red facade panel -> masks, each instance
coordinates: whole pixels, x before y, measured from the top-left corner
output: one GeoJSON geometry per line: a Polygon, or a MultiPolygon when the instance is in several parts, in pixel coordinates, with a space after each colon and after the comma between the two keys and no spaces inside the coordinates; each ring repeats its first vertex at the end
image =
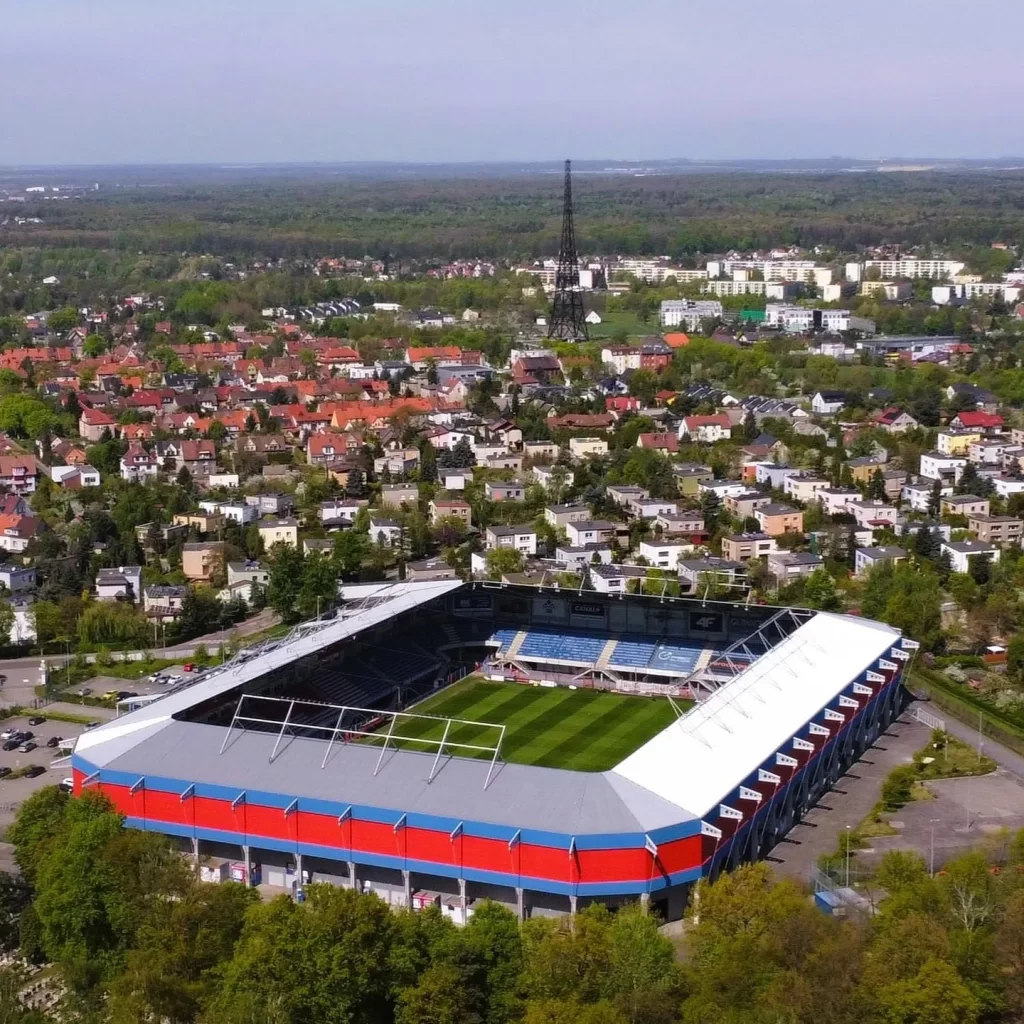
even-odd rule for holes
{"type": "MultiPolygon", "coordinates": [[[[658,868],[663,869],[666,873],[671,874],[699,867],[704,857],[702,846],[702,841],[709,838],[695,835],[661,844],[658,851],[658,868]]],[[[645,851],[639,851],[649,856],[645,851]]],[[[713,838],[710,843],[715,844],[713,838]]]]}
{"type": "Polygon", "coordinates": [[[520,850],[521,875],[537,877],[569,883],[576,881],[576,867],[572,865],[567,849],[556,849],[521,843],[520,850]]]}
{"type": "Polygon", "coordinates": [[[462,837],[462,853],[465,866],[493,872],[519,874],[520,851],[521,847],[518,843],[510,849],[507,841],[470,836],[462,837]]]}
{"type": "Polygon", "coordinates": [[[577,855],[577,864],[579,871],[579,881],[583,883],[594,883],[650,879],[652,870],[652,855],[645,848],[630,848],[614,850],[580,850],[577,855]]]}
{"type": "Polygon", "coordinates": [[[458,866],[461,854],[462,837],[458,835],[453,841],[448,834],[438,831],[416,828],[406,828],[406,856],[411,860],[417,860],[452,866],[458,866]]]}

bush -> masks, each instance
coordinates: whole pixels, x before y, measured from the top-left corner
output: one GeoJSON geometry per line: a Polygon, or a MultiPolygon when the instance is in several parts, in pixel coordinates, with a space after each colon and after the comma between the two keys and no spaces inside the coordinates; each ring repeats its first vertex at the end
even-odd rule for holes
{"type": "Polygon", "coordinates": [[[885,811],[896,811],[906,804],[911,798],[913,784],[915,780],[915,770],[913,766],[905,765],[893,770],[883,783],[881,796],[885,811]]]}

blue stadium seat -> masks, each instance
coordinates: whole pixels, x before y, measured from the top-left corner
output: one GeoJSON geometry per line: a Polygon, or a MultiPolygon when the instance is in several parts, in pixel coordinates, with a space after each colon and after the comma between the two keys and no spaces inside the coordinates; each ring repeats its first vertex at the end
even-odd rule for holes
{"type": "Polygon", "coordinates": [[[608,664],[613,667],[634,668],[646,668],[656,648],[655,643],[634,638],[625,638],[619,640],[613,650],[608,664]]]}

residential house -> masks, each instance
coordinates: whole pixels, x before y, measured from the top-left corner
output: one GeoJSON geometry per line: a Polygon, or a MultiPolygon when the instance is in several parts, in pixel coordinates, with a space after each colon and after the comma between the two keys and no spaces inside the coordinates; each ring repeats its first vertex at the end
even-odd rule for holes
{"type": "MultiPolygon", "coordinates": [[[[935,481],[923,481],[914,483],[905,483],[901,489],[900,496],[903,503],[911,510],[924,513],[928,513],[935,481]]],[[[952,486],[948,485],[940,489],[940,495],[952,494],[952,486]]]]}
{"type": "Polygon", "coordinates": [[[841,411],[846,404],[848,397],[845,392],[832,390],[822,390],[815,393],[811,401],[811,410],[818,415],[834,415],[841,411]]]}
{"type": "Polygon", "coordinates": [[[507,548],[513,549],[521,552],[525,555],[534,556],[537,552],[537,536],[536,529],[529,524],[517,526],[489,526],[485,532],[485,546],[487,550],[497,550],[507,548]]]}
{"type": "Polygon", "coordinates": [[[705,539],[706,534],[705,521],[702,513],[689,511],[676,511],[668,513],[659,513],[654,522],[654,529],[656,533],[660,529],[664,536],[686,536],[694,543],[698,543],[705,539]]]}
{"type": "Polygon", "coordinates": [[[778,503],[768,503],[755,509],[753,516],[759,523],[760,531],[773,537],[789,533],[803,533],[803,512],[790,506],[778,503]]]}
{"type": "Polygon", "coordinates": [[[942,454],[948,455],[967,456],[971,446],[981,440],[984,435],[979,429],[947,429],[938,432],[936,442],[936,450],[942,454]]]}
{"type": "Polygon", "coordinates": [[[244,500],[236,500],[219,503],[215,509],[223,516],[225,520],[241,526],[245,526],[258,520],[262,514],[259,506],[251,504],[244,500]]]}
{"type": "Polygon", "coordinates": [[[104,433],[108,431],[112,435],[116,425],[115,419],[107,413],[101,410],[86,406],[82,408],[79,420],[79,433],[85,440],[96,443],[102,440],[104,433]]]}
{"type": "Polygon", "coordinates": [[[968,528],[980,541],[1001,546],[1020,543],[1024,529],[1024,520],[1011,516],[973,513],[968,515],[968,528]]]}
{"type": "Polygon", "coordinates": [[[559,448],[554,442],[548,441],[530,441],[523,443],[522,447],[523,455],[532,460],[540,459],[554,461],[558,458],[559,452],[559,448]]]}
{"type": "Polygon", "coordinates": [[[285,518],[267,519],[259,520],[256,525],[265,550],[269,551],[277,544],[284,544],[291,547],[298,547],[298,521],[290,516],[285,518]]]}
{"type": "Polygon", "coordinates": [[[967,464],[967,457],[948,455],[935,451],[923,453],[920,458],[919,470],[920,476],[933,480],[954,481],[959,473],[967,464]]]}
{"type": "Polygon", "coordinates": [[[745,563],[754,558],[767,557],[778,550],[775,539],[765,533],[743,533],[723,536],[722,541],[722,557],[728,561],[738,563],[745,563]]]}
{"type": "Polygon", "coordinates": [[[569,451],[571,456],[578,459],[590,456],[601,456],[607,454],[609,449],[608,442],[602,438],[586,437],[571,437],[568,443],[569,451]]]}
{"type": "Polygon", "coordinates": [[[949,554],[952,571],[960,573],[970,573],[970,564],[972,559],[979,558],[986,558],[994,562],[999,562],[1001,549],[993,544],[978,540],[965,540],[960,542],[952,541],[944,542],[941,546],[941,551],[949,554]]]}
{"type": "Polygon", "coordinates": [[[368,506],[368,501],[364,499],[338,498],[320,503],[319,516],[325,527],[346,527],[351,525],[362,508],[368,506]]]}
{"type": "Polygon", "coordinates": [[[564,523],[567,537],[571,545],[575,547],[583,547],[590,544],[610,543],[615,540],[618,524],[610,522],[597,520],[576,520],[564,523]]]}
{"type": "Polygon", "coordinates": [[[575,478],[573,470],[565,466],[557,465],[535,465],[531,471],[538,484],[543,487],[546,491],[550,491],[554,488],[564,488],[572,486],[575,478]]]}
{"type": "Polygon", "coordinates": [[[189,581],[208,583],[215,579],[224,569],[224,543],[217,541],[191,542],[183,545],[182,556],[182,572],[189,581]]]}
{"type": "Polygon", "coordinates": [[[484,487],[486,500],[497,502],[506,501],[523,501],[525,497],[525,486],[521,481],[486,481],[484,487]]]}
{"type": "Polygon", "coordinates": [[[386,472],[392,477],[404,478],[419,468],[420,456],[418,448],[409,448],[390,452],[374,459],[373,465],[375,474],[380,475],[386,472]]]}
{"type": "Polygon", "coordinates": [[[950,426],[956,429],[977,429],[987,436],[1004,430],[1004,419],[1000,414],[980,411],[964,411],[956,414],[950,421],[950,426]]]}
{"type": "Polygon", "coordinates": [[[858,526],[871,529],[887,526],[894,527],[899,517],[898,510],[885,502],[877,500],[854,499],[847,502],[846,511],[853,516],[858,526]]]}
{"type": "Polygon", "coordinates": [[[16,554],[24,553],[31,542],[47,528],[42,519],[30,515],[8,514],[0,514],[0,550],[16,554]]]}
{"type": "Polygon", "coordinates": [[[587,505],[579,504],[572,504],[570,505],[554,505],[546,507],[544,513],[545,520],[554,527],[565,527],[570,523],[584,521],[590,518],[590,511],[587,505]]]}
{"type": "Polygon", "coordinates": [[[798,502],[809,502],[816,499],[817,495],[830,487],[830,483],[827,479],[818,477],[793,475],[786,478],[783,484],[784,493],[789,497],[798,502]]]}
{"type": "Polygon", "coordinates": [[[0,583],[8,592],[13,594],[34,589],[37,582],[37,571],[35,567],[18,566],[9,564],[0,566],[0,583]]]}
{"type": "Polygon", "coordinates": [[[701,483],[713,480],[714,474],[711,468],[703,465],[692,463],[675,463],[672,468],[680,495],[684,497],[697,497],[701,483]]]}
{"type": "Polygon", "coordinates": [[[918,421],[909,413],[896,407],[892,406],[876,414],[873,418],[873,424],[891,434],[901,434],[909,430],[916,429],[919,425],[918,421]]]}
{"type": "Polygon", "coordinates": [[[581,547],[575,547],[567,543],[556,545],[555,560],[569,571],[578,571],[586,569],[592,565],[603,564],[607,565],[613,563],[611,542],[587,544],[581,547]]]}
{"type": "Polygon", "coordinates": [[[240,583],[256,584],[261,587],[266,587],[269,582],[270,573],[268,569],[262,566],[258,560],[249,560],[251,561],[227,563],[227,581],[229,586],[240,583]]]}
{"type": "Polygon", "coordinates": [[[623,509],[633,501],[649,497],[649,492],[645,488],[635,485],[609,485],[606,489],[608,498],[623,509]]]}
{"type": "Polygon", "coordinates": [[[741,494],[750,490],[749,486],[742,480],[719,480],[709,479],[701,482],[698,487],[699,495],[714,494],[723,502],[726,496],[741,494]]]}
{"type": "Polygon", "coordinates": [[[129,445],[127,450],[120,460],[120,474],[123,479],[129,482],[145,482],[156,477],[160,469],[160,460],[154,452],[149,452],[138,443],[134,442],[129,445]]]}
{"type": "Polygon", "coordinates": [[[447,564],[442,558],[431,558],[415,562],[409,562],[406,568],[407,579],[411,581],[426,581],[453,580],[457,578],[457,572],[455,568],[447,564]]]}
{"type": "MultiPolygon", "coordinates": [[[[766,462],[758,462],[753,464],[753,478],[757,484],[775,490],[784,489],[786,480],[794,476],[800,476],[800,468],[766,462]]],[[[744,474],[748,471],[748,466],[744,466],[744,474]]]]}
{"type": "Polygon", "coordinates": [[[82,464],[49,467],[49,474],[55,485],[66,490],[77,490],[88,487],[100,487],[101,479],[100,472],[90,465],[82,464]]]}
{"type": "Polygon", "coordinates": [[[174,514],[172,522],[176,525],[188,528],[194,527],[200,534],[206,534],[218,531],[222,528],[224,520],[220,512],[215,509],[214,511],[201,510],[196,512],[174,514]]]}
{"type": "Polygon", "coordinates": [[[649,566],[665,569],[677,569],[680,558],[692,553],[694,549],[692,544],[666,541],[646,540],[640,542],[637,552],[638,556],[644,558],[649,566]]]}
{"type": "Polygon", "coordinates": [[[679,565],[680,587],[683,593],[698,593],[710,585],[739,588],[746,579],[746,565],[723,558],[708,555],[702,558],[682,560],[679,565]]]}
{"type": "Polygon", "coordinates": [[[677,434],[670,432],[646,432],[639,435],[637,441],[637,446],[642,448],[659,451],[666,454],[676,454],[679,449],[679,440],[677,434]]]}
{"type": "Polygon", "coordinates": [[[769,571],[775,578],[780,587],[785,585],[800,577],[808,576],[817,569],[823,567],[824,561],[820,555],[808,552],[777,551],[768,555],[767,566],[769,571]]]}
{"type": "Polygon", "coordinates": [[[1006,465],[1020,456],[1022,451],[1021,445],[1016,445],[1004,438],[983,438],[971,443],[968,450],[968,458],[971,463],[976,465],[997,466],[1006,465]]]}
{"type": "Polygon", "coordinates": [[[391,519],[371,516],[370,523],[369,537],[372,543],[379,544],[390,547],[398,547],[402,540],[402,526],[398,521],[391,519]]]}
{"type": "Polygon", "coordinates": [[[353,440],[350,435],[331,432],[309,434],[307,441],[306,451],[307,461],[310,465],[322,465],[335,462],[348,453],[349,448],[353,446],[353,440]]]}
{"type": "Polygon", "coordinates": [[[443,519],[454,518],[463,520],[467,526],[471,525],[472,508],[466,501],[455,499],[436,499],[431,500],[428,506],[430,521],[432,525],[436,525],[443,519]]]}
{"type": "Polygon", "coordinates": [[[711,443],[730,438],[732,425],[728,414],[716,414],[684,417],[679,425],[678,438],[685,438],[704,443],[711,443]]]}
{"type": "Polygon", "coordinates": [[[861,578],[877,565],[888,563],[896,563],[906,558],[908,554],[904,548],[893,545],[888,546],[858,547],[855,551],[855,563],[854,567],[855,575],[861,578]]]}
{"type": "Polygon", "coordinates": [[[98,571],[95,586],[97,600],[105,601],[116,600],[138,603],[142,596],[142,570],[140,566],[123,566],[118,568],[103,568],[98,571]]]}
{"type": "Polygon", "coordinates": [[[402,504],[414,508],[419,502],[419,487],[415,484],[383,484],[381,488],[381,507],[401,508],[402,504]]]}
{"type": "Polygon", "coordinates": [[[734,516],[744,519],[753,517],[756,509],[772,504],[772,497],[758,491],[749,490],[736,494],[726,495],[723,501],[724,508],[734,516]]]}
{"type": "Polygon", "coordinates": [[[294,511],[295,505],[294,495],[287,493],[263,493],[246,495],[244,499],[247,504],[256,508],[260,516],[267,515],[281,516],[289,514],[294,511]]]}
{"type": "Polygon", "coordinates": [[[946,391],[947,399],[951,401],[957,398],[965,399],[970,402],[975,409],[994,413],[998,407],[998,398],[992,392],[973,384],[966,382],[958,382],[947,386],[946,391]]]}
{"type": "Polygon", "coordinates": [[[523,459],[522,455],[516,452],[504,452],[497,455],[492,455],[478,461],[479,465],[484,469],[509,470],[518,473],[522,471],[523,463],[523,459]]]}
{"type": "Polygon", "coordinates": [[[460,492],[464,491],[467,484],[473,482],[473,475],[472,471],[466,470],[442,470],[438,472],[440,480],[445,490],[452,492],[460,492]]]}
{"type": "Polygon", "coordinates": [[[975,495],[953,494],[942,498],[940,507],[941,515],[986,516],[990,513],[990,500],[975,495]]]}
{"type": "Polygon", "coordinates": [[[22,456],[0,455],[0,490],[17,495],[27,495],[35,492],[40,474],[39,464],[33,456],[22,456]]]}
{"type": "Polygon", "coordinates": [[[187,588],[181,585],[146,586],[143,591],[143,611],[148,620],[163,623],[174,622],[180,615],[182,610],[187,588]]]}
{"type": "Polygon", "coordinates": [[[607,594],[623,594],[627,592],[629,580],[643,581],[646,577],[646,568],[637,566],[608,564],[602,563],[588,565],[588,577],[591,585],[596,592],[607,594]]]}
{"type": "Polygon", "coordinates": [[[663,515],[671,515],[678,511],[677,503],[660,499],[656,499],[645,496],[633,499],[628,504],[628,512],[639,519],[654,520],[663,515]]]}
{"type": "Polygon", "coordinates": [[[868,457],[848,459],[846,465],[855,484],[862,485],[869,483],[877,471],[884,470],[884,464],[875,458],[868,457]]]}

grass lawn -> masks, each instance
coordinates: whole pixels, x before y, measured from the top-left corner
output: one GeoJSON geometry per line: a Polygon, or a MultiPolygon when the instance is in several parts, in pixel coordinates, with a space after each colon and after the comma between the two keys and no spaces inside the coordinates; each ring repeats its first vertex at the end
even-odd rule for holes
{"type": "MultiPolygon", "coordinates": [[[[467,719],[492,725],[452,725],[447,740],[491,746],[497,743],[501,731],[493,725],[507,726],[500,754],[508,762],[585,771],[602,771],[610,768],[673,721],[676,716],[666,699],[625,695],[596,690],[541,687],[483,681],[480,677],[469,677],[422,701],[412,710],[417,714],[467,719]]],[[[445,723],[404,719],[395,724],[403,737],[422,737],[437,740],[443,735],[445,723]]],[[[455,755],[490,758],[490,753],[455,749],[455,755]]],[[[414,741],[398,745],[427,750],[437,749],[414,741]]]]}
{"type": "Polygon", "coordinates": [[[645,324],[633,313],[629,311],[614,311],[601,314],[603,323],[595,325],[588,325],[588,333],[591,339],[606,339],[611,338],[621,329],[625,329],[629,337],[645,337],[661,333],[661,329],[657,316],[653,317],[645,324]]]}

